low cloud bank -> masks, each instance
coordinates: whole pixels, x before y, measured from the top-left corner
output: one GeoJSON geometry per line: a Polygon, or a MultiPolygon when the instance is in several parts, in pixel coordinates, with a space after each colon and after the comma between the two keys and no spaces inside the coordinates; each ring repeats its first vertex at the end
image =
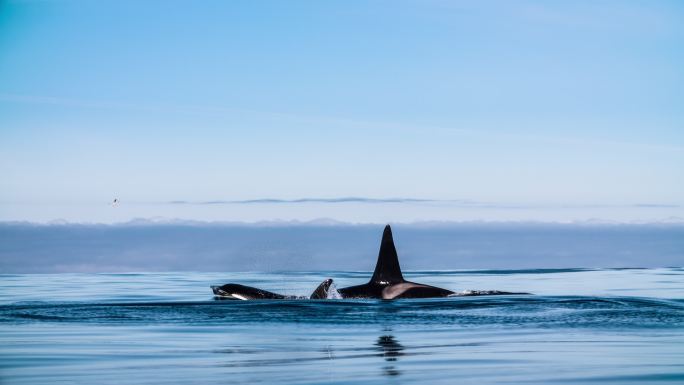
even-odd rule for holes
{"type": "MultiPolygon", "coordinates": [[[[258,224],[178,223],[132,222],[127,224],[112,225],[0,223],[0,273],[107,272],[142,271],[252,271],[373,270],[383,225],[354,225],[338,223],[258,224]]],[[[684,259],[684,224],[581,224],[505,223],[473,223],[436,223],[393,226],[396,243],[404,270],[466,269],[593,268],[681,266],[684,259]]]]}

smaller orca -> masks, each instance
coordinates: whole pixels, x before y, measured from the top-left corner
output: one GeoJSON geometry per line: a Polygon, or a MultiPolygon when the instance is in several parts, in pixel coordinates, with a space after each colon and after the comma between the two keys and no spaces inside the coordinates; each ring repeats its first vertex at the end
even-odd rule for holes
{"type": "Polygon", "coordinates": [[[309,297],[289,296],[283,295],[252,287],[238,284],[226,284],[222,286],[210,286],[213,292],[217,298],[222,299],[250,300],[259,299],[313,299],[327,299],[333,280],[331,279],[327,279],[323,281],[309,297]]]}
{"type": "Polygon", "coordinates": [[[274,293],[256,288],[238,284],[226,284],[222,286],[210,286],[216,296],[223,299],[251,300],[256,299],[289,299],[290,297],[283,295],[274,293]]]}

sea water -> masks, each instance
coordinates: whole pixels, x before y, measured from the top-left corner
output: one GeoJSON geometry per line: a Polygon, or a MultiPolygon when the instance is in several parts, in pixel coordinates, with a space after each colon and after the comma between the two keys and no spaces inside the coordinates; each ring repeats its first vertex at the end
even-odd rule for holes
{"type": "Polygon", "coordinates": [[[302,384],[325,383],[349,384],[398,383],[462,384],[515,383],[684,383],[684,268],[658,269],[599,269],[451,271],[404,272],[407,279],[455,290],[500,290],[533,293],[529,295],[460,297],[418,300],[315,300],[241,301],[213,300],[209,286],[235,282],[289,295],[306,296],[325,278],[334,278],[338,287],[362,283],[370,277],[370,272],[190,273],[0,275],[0,384],[90,384],[289,383],[302,384]]]}

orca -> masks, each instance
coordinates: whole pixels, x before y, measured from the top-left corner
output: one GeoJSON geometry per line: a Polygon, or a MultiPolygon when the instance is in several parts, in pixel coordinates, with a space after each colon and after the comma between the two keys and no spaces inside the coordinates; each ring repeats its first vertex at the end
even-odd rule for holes
{"type": "Polygon", "coordinates": [[[237,284],[228,283],[222,286],[210,286],[217,299],[255,300],[294,299],[327,299],[333,280],[331,279],[327,279],[323,281],[309,297],[289,296],[275,293],[253,287],[237,284]]]}
{"type": "Polygon", "coordinates": [[[428,298],[445,297],[456,294],[455,292],[445,289],[418,283],[407,281],[403,278],[399,263],[398,256],[394,243],[390,225],[386,225],[383,234],[380,248],[374,272],[369,282],[365,284],[338,289],[339,294],[344,298],[366,298],[389,299],[414,298],[428,298]]]}
{"type": "Polygon", "coordinates": [[[311,295],[309,298],[312,299],[327,299],[329,298],[331,293],[330,289],[333,283],[333,279],[326,279],[319,285],[311,295]]]}
{"type": "Polygon", "coordinates": [[[294,299],[297,297],[290,297],[248,286],[237,284],[233,284],[229,283],[222,286],[211,286],[211,288],[217,298],[224,299],[248,300],[261,299],[294,299]]]}
{"type": "Polygon", "coordinates": [[[238,284],[228,284],[221,286],[210,286],[217,299],[234,299],[245,300],[260,299],[264,300],[279,299],[326,299],[331,298],[354,299],[381,299],[386,300],[420,298],[437,298],[459,296],[530,294],[498,291],[467,291],[459,293],[433,286],[407,281],[403,278],[394,242],[390,225],[385,225],[375,269],[369,283],[338,289],[333,288],[333,279],[325,279],[309,297],[288,296],[238,284]]]}

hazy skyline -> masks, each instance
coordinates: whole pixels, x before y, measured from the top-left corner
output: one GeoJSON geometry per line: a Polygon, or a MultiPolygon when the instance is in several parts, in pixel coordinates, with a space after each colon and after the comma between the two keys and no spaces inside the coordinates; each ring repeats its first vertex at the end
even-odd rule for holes
{"type": "Polygon", "coordinates": [[[159,216],[190,219],[238,221],[329,218],[363,222],[427,220],[573,220],[592,219],[651,221],[684,216],[684,45],[684,5],[679,1],[482,2],[402,1],[382,2],[290,2],[78,1],[8,1],[0,5],[0,220],[46,221],[62,218],[72,221],[108,222],[159,216]],[[196,204],[167,204],[176,201],[328,200],[348,197],[380,201],[366,203],[291,202],[289,210],[266,204],[201,207],[196,204]],[[483,202],[490,207],[459,205],[439,206],[438,201],[483,202]],[[380,202],[396,198],[423,200],[428,202],[380,202]],[[107,205],[114,197],[123,202],[117,209],[107,205]]]}
{"type": "MultiPolygon", "coordinates": [[[[287,271],[348,270],[371,271],[375,265],[383,225],[354,225],[334,223],[276,224],[138,223],[114,225],[42,225],[15,223],[0,223],[0,273],[118,272],[163,271],[287,271]]],[[[601,268],[652,267],[681,266],[684,243],[684,225],[606,225],[491,223],[434,223],[421,225],[393,225],[393,231],[402,266],[406,271],[452,269],[601,268]]]]}

